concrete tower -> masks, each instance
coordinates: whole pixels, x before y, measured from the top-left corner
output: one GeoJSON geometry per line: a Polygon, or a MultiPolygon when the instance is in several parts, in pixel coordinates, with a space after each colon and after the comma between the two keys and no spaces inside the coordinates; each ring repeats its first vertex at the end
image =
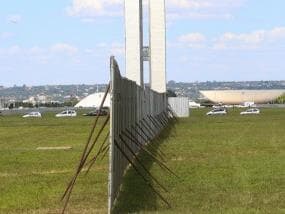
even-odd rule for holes
{"type": "Polygon", "coordinates": [[[125,31],[126,33],[125,37],[126,41],[126,77],[134,81],[139,85],[143,86],[143,61],[146,60],[150,61],[150,88],[161,93],[166,92],[166,36],[165,13],[165,0],[149,0],[149,13],[150,17],[149,22],[150,22],[149,31],[149,47],[143,48],[143,23],[142,0],[125,0],[125,23],[126,27],[125,31]]]}
{"type": "Polygon", "coordinates": [[[129,79],[135,81],[139,85],[143,86],[143,49],[143,27],[142,20],[143,22],[142,7],[142,0],[125,0],[125,28],[126,60],[126,77],[129,79]]]}
{"type": "Polygon", "coordinates": [[[165,0],[149,0],[150,16],[150,72],[150,85],[152,89],[158,92],[162,93],[166,92],[166,33],[165,10],[165,0]]]}

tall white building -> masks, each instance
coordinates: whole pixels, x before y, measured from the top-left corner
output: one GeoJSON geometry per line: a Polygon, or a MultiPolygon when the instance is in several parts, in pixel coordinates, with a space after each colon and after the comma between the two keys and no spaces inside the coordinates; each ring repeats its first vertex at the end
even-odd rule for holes
{"type": "Polygon", "coordinates": [[[149,0],[150,16],[150,85],[152,89],[158,92],[162,93],[166,92],[166,36],[165,13],[165,0],[149,0]]]}
{"type": "Polygon", "coordinates": [[[126,77],[131,80],[135,81],[139,85],[143,85],[143,58],[142,54],[143,40],[143,26],[142,21],[143,23],[142,10],[142,0],[125,0],[125,37],[126,51],[125,49],[126,57],[126,77]]]}
{"type": "MultiPolygon", "coordinates": [[[[150,22],[149,31],[149,54],[148,58],[150,62],[150,88],[158,92],[162,93],[166,92],[166,36],[165,13],[165,0],[149,0],[149,18],[150,22]]],[[[143,63],[144,59],[143,52],[143,17],[142,0],[125,0],[125,28],[126,36],[125,34],[126,46],[126,76],[127,78],[137,82],[138,85],[143,85],[143,63]]]]}
{"type": "Polygon", "coordinates": [[[3,109],[5,104],[5,99],[0,97],[0,109],[3,109]]]}

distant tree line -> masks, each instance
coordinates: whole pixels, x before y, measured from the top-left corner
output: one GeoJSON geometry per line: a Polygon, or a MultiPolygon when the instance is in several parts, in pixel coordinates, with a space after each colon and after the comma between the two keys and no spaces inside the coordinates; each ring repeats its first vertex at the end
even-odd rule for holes
{"type": "Polygon", "coordinates": [[[283,94],[283,95],[277,98],[274,102],[274,103],[279,104],[285,104],[285,94],[283,94]]]}
{"type": "Polygon", "coordinates": [[[56,102],[38,103],[34,104],[32,103],[28,103],[20,101],[19,101],[12,103],[6,104],[5,107],[11,109],[23,107],[24,108],[31,108],[48,107],[53,107],[51,108],[60,107],[71,107],[75,106],[78,102],[79,101],[75,98],[71,98],[70,100],[63,102],[56,102]]]}
{"type": "Polygon", "coordinates": [[[169,97],[177,97],[176,93],[173,91],[169,89],[167,89],[166,96],[169,97]]]}

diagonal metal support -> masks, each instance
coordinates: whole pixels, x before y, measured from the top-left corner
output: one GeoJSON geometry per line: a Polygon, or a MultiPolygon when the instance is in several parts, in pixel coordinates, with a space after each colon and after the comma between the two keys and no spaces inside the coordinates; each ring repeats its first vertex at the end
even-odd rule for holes
{"type": "Polygon", "coordinates": [[[124,151],[119,145],[115,139],[114,144],[127,160],[135,170],[141,177],[150,188],[156,195],[158,195],[159,198],[170,208],[171,208],[171,206],[167,200],[154,188],[146,177],[141,173],[137,167],[124,151]]]}

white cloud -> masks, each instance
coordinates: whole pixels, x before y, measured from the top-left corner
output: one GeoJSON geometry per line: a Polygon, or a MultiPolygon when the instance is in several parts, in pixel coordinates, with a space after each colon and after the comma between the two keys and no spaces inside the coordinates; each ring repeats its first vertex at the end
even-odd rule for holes
{"type": "Polygon", "coordinates": [[[243,6],[246,0],[167,0],[166,2],[167,12],[167,16],[169,20],[184,19],[229,19],[233,18],[234,11],[239,8],[243,6]]]}
{"type": "Polygon", "coordinates": [[[28,47],[23,47],[16,45],[11,46],[7,48],[0,48],[0,55],[5,56],[17,55],[25,57],[38,58],[36,59],[43,58],[49,58],[54,57],[58,58],[60,56],[64,56],[68,55],[71,58],[76,59],[75,57],[98,54],[99,55],[103,54],[112,55],[118,55],[122,56],[125,52],[125,48],[124,43],[117,42],[105,43],[102,42],[95,45],[95,47],[79,48],[71,44],[65,43],[58,43],[51,45],[47,47],[36,46],[28,47]]]}
{"type": "Polygon", "coordinates": [[[222,35],[217,39],[215,39],[215,42],[213,46],[214,49],[248,49],[257,48],[265,44],[277,42],[281,40],[285,40],[285,27],[277,27],[270,30],[259,30],[247,33],[240,33],[240,34],[229,32],[225,33],[222,35]]]}
{"type": "Polygon", "coordinates": [[[63,43],[58,43],[56,44],[51,46],[50,48],[51,52],[58,53],[66,53],[72,55],[77,53],[78,51],[79,50],[75,47],[69,44],[63,43]]]}
{"type": "Polygon", "coordinates": [[[113,43],[112,45],[111,43],[110,51],[110,55],[114,55],[116,56],[120,55],[124,55],[125,51],[125,47],[124,44],[118,43],[113,43]]]}
{"type": "Polygon", "coordinates": [[[47,51],[43,50],[45,49],[37,46],[36,46],[29,48],[27,51],[28,54],[33,55],[38,55],[42,54],[46,52],[47,51]]]}
{"type": "Polygon", "coordinates": [[[24,50],[23,49],[23,48],[17,45],[15,45],[5,48],[0,48],[0,56],[6,57],[4,56],[12,57],[16,55],[22,54],[24,50]]]}
{"type": "Polygon", "coordinates": [[[167,3],[171,6],[181,8],[199,9],[203,8],[207,8],[211,6],[211,1],[199,0],[201,1],[193,0],[168,0],[167,3]]]}
{"type": "Polygon", "coordinates": [[[104,48],[108,46],[108,44],[104,42],[100,42],[102,43],[98,43],[96,46],[100,48],[104,48]]]}
{"type": "Polygon", "coordinates": [[[84,53],[87,54],[94,54],[95,52],[96,51],[90,48],[88,48],[84,50],[84,53]]]}
{"type": "Polygon", "coordinates": [[[96,44],[97,45],[93,48],[87,48],[83,50],[83,54],[84,53],[88,55],[105,55],[107,54],[108,56],[112,55],[119,56],[123,56],[125,52],[125,48],[124,43],[116,42],[110,43],[106,43],[103,42],[96,44]]]}
{"type": "MultiPolygon", "coordinates": [[[[166,0],[166,5],[167,15],[168,21],[180,19],[232,19],[234,11],[242,6],[248,0],[166,0]]],[[[124,0],[72,0],[72,4],[68,7],[66,9],[68,15],[80,17],[85,22],[90,22],[94,21],[95,17],[104,16],[123,16],[123,8],[124,0]]],[[[147,0],[143,0],[143,4],[147,9],[147,0]]]]}
{"type": "Polygon", "coordinates": [[[259,30],[261,31],[256,31],[249,33],[238,34],[232,33],[226,33],[222,35],[219,39],[222,42],[239,42],[251,44],[256,44],[260,43],[265,40],[266,34],[267,33],[263,30],[259,30]]]}
{"type": "Polygon", "coordinates": [[[284,39],[285,37],[285,27],[277,27],[268,32],[268,35],[269,39],[274,41],[275,40],[284,39]]]}
{"type": "Polygon", "coordinates": [[[228,13],[223,13],[205,12],[186,12],[188,11],[179,12],[171,11],[173,12],[169,12],[167,15],[168,22],[172,22],[174,20],[186,19],[199,20],[211,20],[216,19],[229,20],[233,18],[234,17],[232,14],[228,13]]]}
{"type": "Polygon", "coordinates": [[[222,8],[227,8],[225,9],[239,7],[246,1],[244,0],[166,0],[167,4],[169,4],[169,6],[179,8],[186,8],[198,10],[199,9],[208,9],[215,8],[213,9],[222,8]]]}
{"type": "Polygon", "coordinates": [[[9,47],[6,51],[8,55],[14,55],[18,54],[22,52],[22,48],[20,46],[16,45],[9,47]]]}
{"type": "Polygon", "coordinates": [[[193,48],[201,48],[205,46],[206,38],[203,34],[199,33],[195,32],[197,33],[191,33],[182,35],[178,38],[178,42],[182,43],[183,46],[185,46],[193,48]]]}
{"type": "Polygon", "coordinates": [[[178,40],[181,42],[189,43],[193,43],[202,42],[206,41],[206,37],[202,34],[200,33],[191,33],[187,34],[180,36],[178,40]]]}
{"type": "Polygon", "coordinates": [[[1,33],[0,34],[0,39],[8,39],[14,36],[14,33],[8,32],[3,32],[1,33]]]}
{"type": "Polygon", "coordinates": [[[15,14],[7,16],[7,22],[14,24],[18,24],[22,19],[21,15],[17,14],[15,14]]]}
{"type": "Polygon", "coordinates": [[[277,27],[267,30],[256,30],[251,32],[243,33],[238,33],[228,32],[224,33],[216,38],[207,38],[204,34],[197,32],[192,33],[184,34],[178,37],[175,42],[168,42],[168,47],[179,47],[202,48],[206,48],[218,50],[237,49],[255,49],[267,46],[268,47],[279,46],[277,45],[285,44],[285,27],[277,27]]]}
{"type": "Polygon", "coordinates": [[[101,16],[115,16],[122,15],[122,8],[119,9],[118,6],[121,6],[123,2],[122,0],[72,0],[72,5],[67,8],[67,11],[68,15],[72,16],[76,16],[80,17],[89,22],[93,19],[90,19],[96,17],[101,16]]]}

